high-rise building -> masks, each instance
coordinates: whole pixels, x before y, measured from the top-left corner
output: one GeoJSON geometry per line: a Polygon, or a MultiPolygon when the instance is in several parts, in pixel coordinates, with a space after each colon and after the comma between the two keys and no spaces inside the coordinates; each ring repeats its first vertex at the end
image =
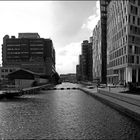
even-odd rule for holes
{"type": "Polygon", "coordinates": [[[91,36],[90,39],[89,45],[87,51],[87,73],[88,81],[92,81],[93,79],[93,71],[92,73],[93,69],[93,54],[92,47],[93,41],[91,36]]]}
{"type": "Polygon", "coordinates": [[[96,26],[93,31],[93,43],[92,47],[93,53],[93,79],[99,79],[101,83],[102,83],[106,84],[107,80],[107,35],[106,37],[107,33],[107,7],[109,3],[109,0],[100,0],[100,11],[101,15],[100,20],[99,20],[97,25],[96,26]]]}
{"type": "Polygon", "coordinates": [[[87,60],[88,62],[87,57],[88,53],[88,49],[89,43],[88,45],[88,40],[84,40],[82,44],[81,43],[82,51],[82,75],[83,79],[82,77],[83,80],[88,80],[87,71],[87,60]]]}
{"type": "Polygon", "coordinates": [[[103,59],[102,58],[101,43],[101,23],[100,20],[94,29],[93,32],[93,43],[92,47],[93,55],[93,80],[95,80],[100,79],[98,80],[102,81],[101,72],[102,74],[102,65],[103,61],[102,61],[103,59]]]}
{"type": "Polygon", "coordinates": [[[55,73],[55,51],[53,45],[53,43],[51,39],[49,39],[39,38],[41,37],[37,34],[39,33],[19,33],[19,34],[18,38],[17,38],[13,36],[11,38],[7,35],[3,38],[2,51],[2,64],[4,67],[11,66],[9,67],[14,66],[30,70],[37,73],[43,73],[47,75],[51,75],[51,74],[55,73]]]}
{"type": "Polygon", "coordinates": [[[76,65],[76,77],[77,81],[78,81],[82,80],[79,78],[81,78],[80,73],[80,65],[76,65]]]}
{"type": "Polygon", "coordinates": [[[99,25],[100,23],[100,52],[101,50],[100,54],[101,52],[100,63],[101,64],[100,67],[101,68],[100,75],[100,82],[102,83],[106,83],[107,81],[107,76],[106,78],[107,74],[107,35],[106,37],[107,33],[107,7],[110,1],[111,0],[100,0],[100,12],[101,14],[100,21],[99,25]]]}
{"type": "Polygon", "coordinates": [[[117,82],[126,83],[131,82],[135,83],[136,82],[140,82],[140,1],[138,0],[111,0],[107,8],[107,47],[108,45],[107,52],[107,57],[108,55],[107,62],[107,72],[108,82],[119,83],[117,82]]]}
{"type": "Polygon", "coordinates": [[[77,69],[77,76],[79,80],[86,81],[90,81],[94,80],[92,78],[92,38],[90,38],[91,41],[89,42],[88,40],[84,40],[82,44],[81,45],[82,49],[82,53],[83,54],[79,55],[79,64],[76,69],[77,69]]]}

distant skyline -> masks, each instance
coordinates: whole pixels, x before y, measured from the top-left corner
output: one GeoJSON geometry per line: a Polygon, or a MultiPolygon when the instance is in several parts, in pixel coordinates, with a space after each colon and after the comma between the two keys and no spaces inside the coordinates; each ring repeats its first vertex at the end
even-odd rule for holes
{"type": "MultiPolygon", "coordinates": [[[[0,43],[3,44],[3,38],[5,35],[14,36],[18,37],[18,33],[25,32],[38,32],[41,38],[51,38],[53,42],[56,53],[56,69],[59,74],[76,73],[76,66],[78,63],[78,57],[81,52],[81,44],[83,40],[89,40],[89,38],[92,34],[92,32],[98,21],[100,17],[100,10],[99,1],[0,1],[0,15],[1,19],[0,28],[0,43]]],[[[1,55],[1,46],[0,49],[0,64],[2,64],[1,55]]]]}

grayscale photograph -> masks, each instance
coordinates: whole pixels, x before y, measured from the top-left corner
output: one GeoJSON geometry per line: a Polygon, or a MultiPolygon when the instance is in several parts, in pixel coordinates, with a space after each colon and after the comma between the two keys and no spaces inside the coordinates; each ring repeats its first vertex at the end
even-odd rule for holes
{"type": "Polygon", "coordinates": [[[0,3],[0,15],[1,19],[0,26],[0,139],[5,140],[20,140],[24,139],[47,140],[140,140],[140,0],[87,0],[81,1],[75,0],[71,1],[67,0],[57,1],[38,0],[32,1],[28,0],[22,1],[2,0],[0,3]]]}

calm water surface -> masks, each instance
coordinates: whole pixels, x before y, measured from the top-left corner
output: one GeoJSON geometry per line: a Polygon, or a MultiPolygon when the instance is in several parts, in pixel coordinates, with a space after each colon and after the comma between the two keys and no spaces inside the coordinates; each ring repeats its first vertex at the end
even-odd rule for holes
{"type": "MultiPolygon", "coordinates": [[[[11,139],[27,139],[31,138],[36,139],[62,139],[66,138],[71,139],[106,139],[114,139],[118,140],[122,139],[135,140],[140,140],[140,124],[125,116],[121,114],[117,111],[109,107],[90,96],[80,91],[76,90],[54,90],[52,91],[42,91],[37,95],[27,95],[17,99],[9,100],[0,100],[0,138],[11,139]]],[[[63,84],[56,87],[61,87],[78,86],[72,84],[63,84]]]]}

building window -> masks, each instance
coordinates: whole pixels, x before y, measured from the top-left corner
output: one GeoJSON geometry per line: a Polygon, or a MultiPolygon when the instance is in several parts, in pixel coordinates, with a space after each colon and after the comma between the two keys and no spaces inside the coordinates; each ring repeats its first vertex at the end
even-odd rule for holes
{"type": "Polygon", "coordinates": [[[129,24],[131,21],[131,15],[129,15],[129,24]]]}
{"type": "Polygon", "coordinates": [[[136,42],[135,41],[135,36],[132,36],[132,43],[136,42]]]}
{"type": "Polygon", "coordinates": [[[135,24],[135,16],[133,16],[133,24],[135,24]]]}
{"type": "Polygon", "coordinates": [[[135,47],[135,51],[134,49],[135,54],[138,54],[138,49],[139,49],[136,45],[135,47]]]}
{"type": "Polygon", "coordinates": [[[129,45],[128,51],[131,55],[132,51],[132,45],[129,45]]]}
{"type": "Polygon", "coordinates": [[[129,0],[129,2],[133,3],[134,5],[136,1],[137,0],[129,0]]]}
{"type": "Polygon", "coordinates": [[[139,56],[138,57],[137,55],[136,60],[137,58],[136,63],[139,64],[139,56]]]}
{"type": "Polygon", "coordinates": [[[137,20],[137,24],[139,27],[140,23],[140,18],[138,18],[137,20]]]}
{"type": "Polygon", "coordinates": [[[124,54],[126,54],[126,46],[124,46],[124,54]]]}
{"type": "Polygon", "coordinates": [[[125,62],[125,56],[123,56],[123,65],[125,62]]]}
{"type": "Polygon", "coordinates": [[[128,58],[128,63],[134,63],[134,56],[132,55],[131,54],[128,58]]]}
{"type": "Polygon", "coordinates": [[[138,11],[138,8],[132,5],[131,5],[130,9],[132,14],[133,14],[137,15],[138,11]]]}
{"type": "Polygon", "coordinates": [[[123,47],[121,50],[121,54],[123,55],[123,47]]]}
{"type": "Polygon", "coordinates": [[[138,0],[138,6],[140,6],[140,1],[138,0]]]}

